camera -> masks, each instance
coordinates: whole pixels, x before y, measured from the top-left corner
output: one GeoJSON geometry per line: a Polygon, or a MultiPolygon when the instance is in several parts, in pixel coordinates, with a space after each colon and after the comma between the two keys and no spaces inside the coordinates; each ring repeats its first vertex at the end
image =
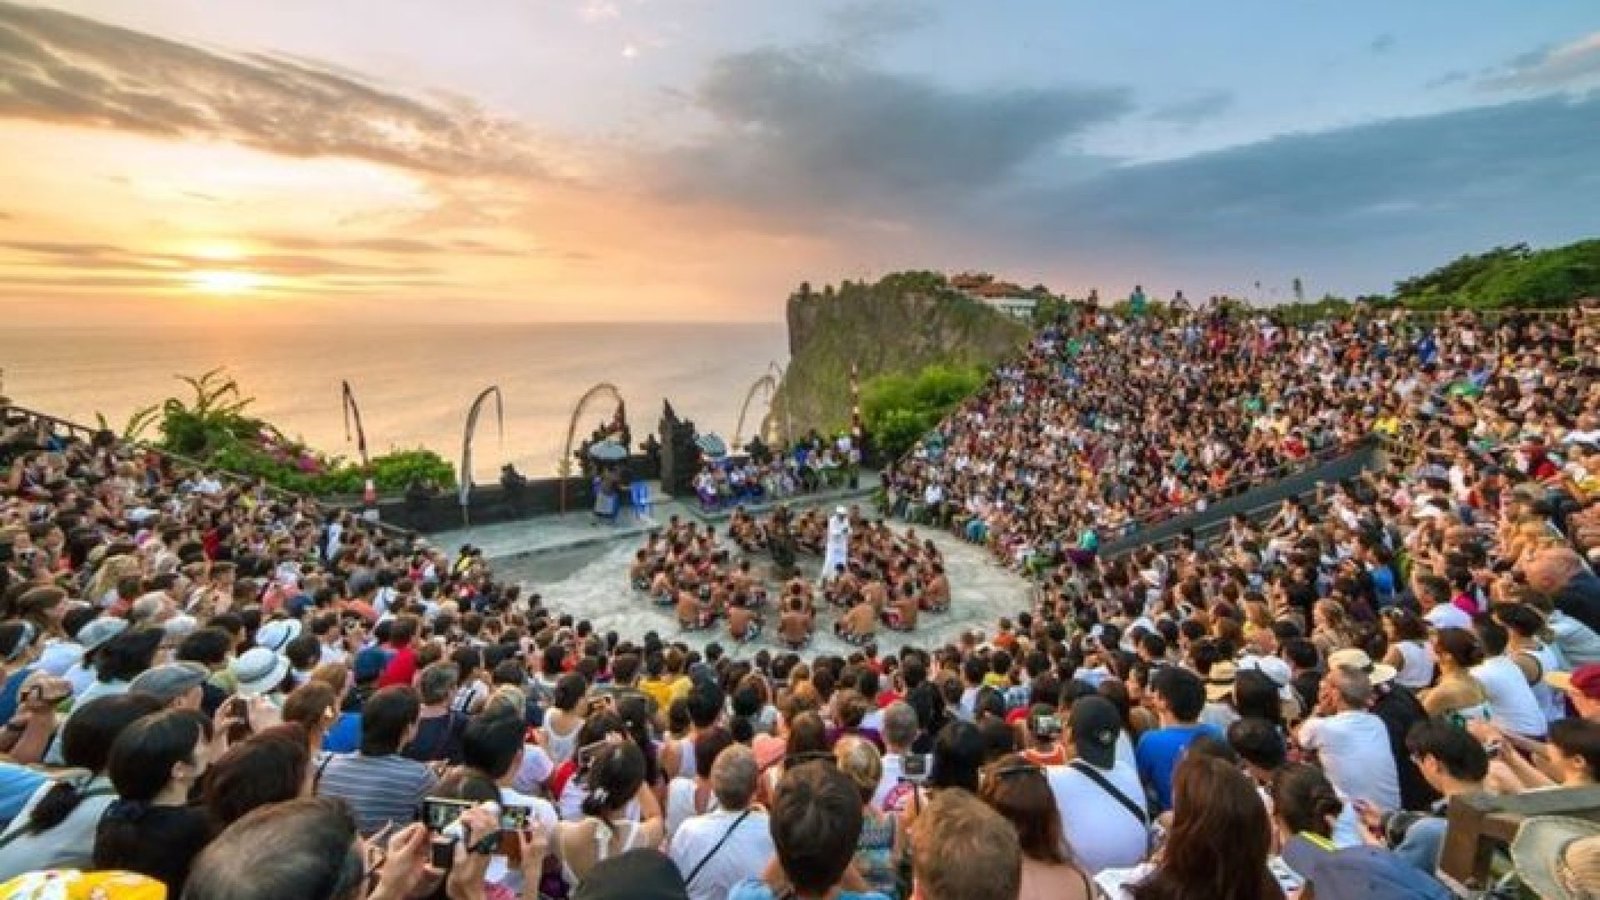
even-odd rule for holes
{"type": "Polygon", "coordinates": [[[902,758],[902,770],[899,780],[918,785],[925,783],[929,774],[929,756],[925,754],[905,754],[902,758]]]}
{"type": "MultiPolygon", "coordinates": [[[[462,813],[481,805],[476,801],[436,797],[426,797],[420,805],[416,817],[436,836],[431,844],[432,864],[438,868],[448,868],[453,858],[453,846],[467,835],[461,820],[462,813]]],[[[523,806],[502,806],[491,801],[491,806],[499,815],[498,831],[486,835],[469,850],[480,854],[509,853],[506,843],[516,844],[515,833],[526,827],[530,816],[530,808],[523,806]]]]}
{"type": "Polygon", "coordinates": [[[1032,729],[1037,736],[1044,739],[1053,739],[1060,736],[1063,730],[1061,720],[1056,715],[1042,715],[1034,718],[1032,729]]]}

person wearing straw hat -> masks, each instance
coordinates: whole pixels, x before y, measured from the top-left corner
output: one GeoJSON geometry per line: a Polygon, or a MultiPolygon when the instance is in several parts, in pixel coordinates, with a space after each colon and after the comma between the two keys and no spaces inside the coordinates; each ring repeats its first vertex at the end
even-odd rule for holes
{"type": "Polygon", "coordinates": [[[1560,816],[1538,816],[1524,821],[1510,847],[1515,873],[1527,887],[1546,900],[1593,900],[1600,897],[1600,823],[1560,816]]]}
{"type": "Polygon", "coordinates": [[[1213,664],[1205,677],[1206,689],[1206,702],[1199,721],[1223,731],[1240,717],[1233,705],[1233,692],[1238,670],[1237,664],[1230,660],[1222,660],[1213,664]]]}

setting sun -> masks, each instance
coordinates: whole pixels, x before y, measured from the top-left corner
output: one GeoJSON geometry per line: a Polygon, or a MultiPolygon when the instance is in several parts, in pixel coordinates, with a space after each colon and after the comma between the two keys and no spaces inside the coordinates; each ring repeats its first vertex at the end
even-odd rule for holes
{"type": "Polygon", "coordinates": [[[198,270],[189,274],[188,278],[190,286],[197,291],[220,295],[235,295],[248,292],[262,285],[264,280],[262,276],[253,272],[233,270],[198,270]]]}

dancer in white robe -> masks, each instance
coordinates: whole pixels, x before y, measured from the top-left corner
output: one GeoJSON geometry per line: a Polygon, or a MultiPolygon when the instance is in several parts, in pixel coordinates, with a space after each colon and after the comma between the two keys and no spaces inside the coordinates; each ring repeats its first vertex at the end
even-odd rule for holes
{"type": "Polygon", "coordinates": [[[848,553],[851,528],[847,510],[841,505],[829,519],[823,564],[819,580],[825,580],[837,577],[838,567],[843,566],[848,570],[848,553]]]}

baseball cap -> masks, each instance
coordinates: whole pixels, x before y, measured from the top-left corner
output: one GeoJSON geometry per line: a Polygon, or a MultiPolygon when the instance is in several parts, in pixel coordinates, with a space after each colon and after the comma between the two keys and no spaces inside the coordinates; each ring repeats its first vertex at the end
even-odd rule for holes
{"type": "Polygon", "coordinates": [[[1600,701],[1600,663],[1592,663],[1580,667],[1570,672],[1562,672],[1552,671],[1545,674],[1544,682],[1563,692],[1573,690],[1591,700],[1600,701]]]}
{"type": "Polygon", "coordinates": [[[356,653],[353,664],[353,677],[359,682],[377,678],[382,675],[388,663],[388,653],[377,647],[369,647],[356,653]]]}
{"type": "Polygon", "coordinates": [[[1116,707],[1107,699],[1094,695],[1080,697],[1071,707],[1070,728],[1077,756],[1095,767],[1106,769],[1111,768],[1115,762],[1117,738],[1121,732],[1122,722],[1116,707]]]}

